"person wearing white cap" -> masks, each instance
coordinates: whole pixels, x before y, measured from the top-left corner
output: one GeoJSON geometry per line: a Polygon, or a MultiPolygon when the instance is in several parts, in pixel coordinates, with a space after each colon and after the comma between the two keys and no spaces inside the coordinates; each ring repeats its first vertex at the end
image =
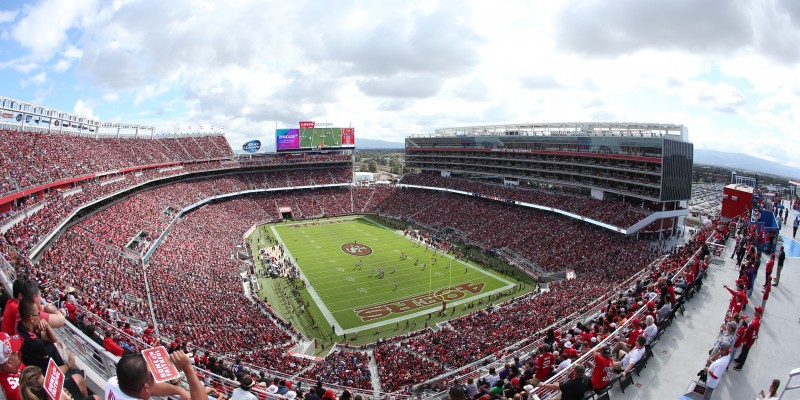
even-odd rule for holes
{"type": "Polygon", "coordinates": [[[273,383],[267,388],[267,392],[270,394],[276,394],[278,391],[278,387],[273,383]]]}
{"type": "Polygon", "coordinates": [[[297,396],[297,394],[295,391],[289,390],[285,395],[286,399],[290,400],[294,400],[297,396]]]}

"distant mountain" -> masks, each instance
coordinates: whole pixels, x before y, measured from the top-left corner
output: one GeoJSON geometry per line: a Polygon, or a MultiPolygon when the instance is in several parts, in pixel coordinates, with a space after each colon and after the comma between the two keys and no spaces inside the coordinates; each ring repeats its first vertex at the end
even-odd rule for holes
{"type": "Polygon", "coordinates": [[[700,149],[694,149],[694,164],[701,164],[726,167],[736,170],[746,170],[787,177],[800,178],[800,168],[789,167],[776,162],[771,161],[739,153],[731,153],[712,150],[700,149]]]}
{"type": "Polygon", "coordinates": [[[404,149],[404,142],[393,142],[374,139],[360,138],[356,138],[356,149],[360,150],[373,149],[404,149]]]}

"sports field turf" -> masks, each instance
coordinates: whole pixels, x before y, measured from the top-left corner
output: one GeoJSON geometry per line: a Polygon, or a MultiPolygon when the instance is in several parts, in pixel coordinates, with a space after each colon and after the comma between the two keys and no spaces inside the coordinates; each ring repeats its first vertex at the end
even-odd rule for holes
{"type": "Polygon", "coordinates": [[[300,147],[303,148],[311,147],[313,148],[326,146],[327,147],[341,146],[341,142],[342,128],[300,128],[300,147]]]}
{"type": "Polygon", "coordinates": [[[443,298],[448,308],[473,301],[513,287],[514,283],[492,272],[457,261],[446,255],[418,245],[398,232],[384,227],[364,217],[348,217],[337,219],[283,224],[270,226],[272,235],[285,244],[288,253],[300,268],[303,279],[310,284],[308,292],[322,315],[315,318],[324,318],[331,326],[335,326],[337,334],[350,333],[396,323],[441,310],[443,298]],[[378,277],[381,267],[385,271],[382,278],[378,277]],[[409,257],[405,260],[400,260],[403,253],[409,257]],[[364,266],[357,266],[362,260],[364,266]]]}

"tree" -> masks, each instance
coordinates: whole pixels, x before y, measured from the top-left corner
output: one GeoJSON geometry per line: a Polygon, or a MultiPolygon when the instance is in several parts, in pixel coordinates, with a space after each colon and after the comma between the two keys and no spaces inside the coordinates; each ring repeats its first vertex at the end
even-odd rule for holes
{"type": "Polygon", "coordinates": [[[371,172],[377,172],[377,164],[375,160],[373,159],[369,161],[368,167],[368,171],[371,172]]]}

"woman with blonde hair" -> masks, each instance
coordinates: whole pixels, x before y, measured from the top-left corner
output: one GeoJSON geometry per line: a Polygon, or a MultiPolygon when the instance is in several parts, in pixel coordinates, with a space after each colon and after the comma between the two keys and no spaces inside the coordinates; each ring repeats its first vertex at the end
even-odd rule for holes
{"type": "MultiPolygon", "coordinates": [[[[36,366],[28,366],[21,371],[19,380],[21,399],[24,400],[45,400],[47,397],[43,389],[43,385],[44,377],[40,368],[36,366]]],[[[64,390],[62,392],[62,400],[71,400],[71,397],[68,391],[64,390]]]]}
{"type": "MultiPolygon", "coordinates": [[[[43,387],[44,379],[44,375],[41,369],[37,366],[28,366],[21,371],[19,380],[21,400],[49,400],[49,396],[44,391],[43,387]]],[[[70,385],[71,378],[67,377],[62,391],[61,400],[74,400],[71,391],[81,394],[74,384],[70,385]]],[[[102,400],[98,396],[90,394],[85,400],[102,400]]]]}

